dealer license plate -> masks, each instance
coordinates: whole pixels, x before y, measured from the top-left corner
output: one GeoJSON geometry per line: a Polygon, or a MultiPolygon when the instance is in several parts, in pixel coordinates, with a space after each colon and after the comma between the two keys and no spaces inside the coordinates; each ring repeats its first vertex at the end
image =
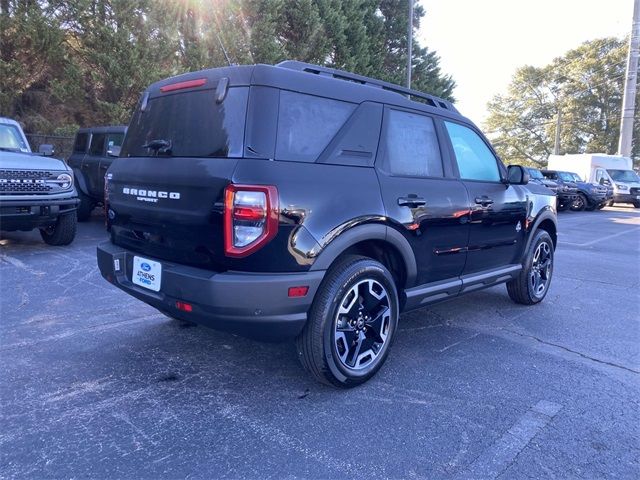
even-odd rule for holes
{"type": "Polygon", "coordinates": [[[153,291],[159,292],[161,284],[162,267],[161,263],[146,259],[142,257],[134,256],[133,263],[132,282],[135,284],[153,291]]]}

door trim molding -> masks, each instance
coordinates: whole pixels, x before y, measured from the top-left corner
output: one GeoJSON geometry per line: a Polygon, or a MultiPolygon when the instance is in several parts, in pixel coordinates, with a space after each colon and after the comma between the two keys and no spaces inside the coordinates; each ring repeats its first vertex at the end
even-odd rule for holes
{"type": "Polygon", "coordinates": [[[489,287],[506,282],[516,277],[522,268],[522,264],[512,264],[500,268],[488,270],[462,276],[422,285],[405,290],[406,299],[403,311],[408,311],[451,298],[463,294],[489,287]]]}

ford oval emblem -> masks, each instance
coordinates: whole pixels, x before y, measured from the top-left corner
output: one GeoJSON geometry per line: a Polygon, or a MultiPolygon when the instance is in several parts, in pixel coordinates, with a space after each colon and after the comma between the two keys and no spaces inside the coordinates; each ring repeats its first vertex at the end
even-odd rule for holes
{"type": "Polygon", "coordinates": [[[147,263],[141,263],[141,265],[140,265],[143,271],[147,272],[151,270],[151,266],[147,263]]]}

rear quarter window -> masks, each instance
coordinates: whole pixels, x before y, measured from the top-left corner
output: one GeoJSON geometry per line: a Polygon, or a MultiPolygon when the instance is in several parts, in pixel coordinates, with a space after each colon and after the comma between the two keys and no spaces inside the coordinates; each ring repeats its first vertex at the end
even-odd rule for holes
{"type": "Polygon", "coordinates": [[[276,159],[290,161],[314,162],[345,123],[355,108],[354,104],[336,100],[282,90],[280,94],[276,149],[276,159]]]}

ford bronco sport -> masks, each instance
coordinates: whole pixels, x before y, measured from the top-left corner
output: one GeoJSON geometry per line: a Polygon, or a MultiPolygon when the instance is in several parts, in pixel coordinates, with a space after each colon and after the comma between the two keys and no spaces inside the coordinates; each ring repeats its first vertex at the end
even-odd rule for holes
{"type": "Polygon", "coordinates": [[[549,291],[557,236],[554,192],[541,185],[527,185],[528,173],[520,166],[505,167],[481,132],[450,103],[427,94],[342,71],[291,61],[275,65],[236,66],[190,73],[155,83],[145,91],[130,123],[121,152],[107,173],[106,204],[110,240],[97,247],[99,270],[108,281],[170,316],[261,339],[295,339],[302,365],[320,381],[348,388],[373,377],[387,357],[402,312],[504,282],[513,301],[529,305],[540,302],[549,291]]]}
{"type": "Polygon", "coordinates": [[[13,120],[0,117],[0,230],[11,231],[21,230],[26,231],[38,228],[45,243],[52,245],[66,245],[74,241],[76,230],[76,208],[78,200],[73,181],[73,173],[64,161],[49,157],[53,154],[53,147],[49,145],[41,145],[39,150],[43,155],[32,153],[26,138],[19,124],[13,120]]]}

